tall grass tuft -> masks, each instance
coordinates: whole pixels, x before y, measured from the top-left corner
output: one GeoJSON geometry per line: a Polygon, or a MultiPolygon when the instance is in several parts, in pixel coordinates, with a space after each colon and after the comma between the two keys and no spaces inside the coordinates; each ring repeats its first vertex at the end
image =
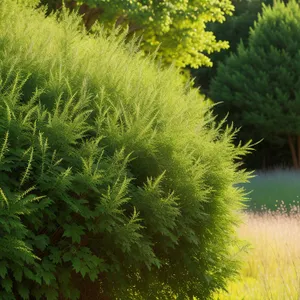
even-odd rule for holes
{"type": "Polygon", "coordinates": [[[247,213],[245,216],[245,223],[240,227],[239,232],[240,237],[251,243],[248,249],[248,253],[244,253],[244,262],[241,272],[236,281],[229,283],[228,289],[228,293],[222,293],[215,296],[215,299],[229,299],[236,300],[240,299],[261,300],[267,299],[274,300],[288,299],[286,300],[295,300],[300,298],[300,211],[299,207],[295,206],[288,212],[284,205],[282,205],[276,212],[267,210],[263,213],[247,213]]]}

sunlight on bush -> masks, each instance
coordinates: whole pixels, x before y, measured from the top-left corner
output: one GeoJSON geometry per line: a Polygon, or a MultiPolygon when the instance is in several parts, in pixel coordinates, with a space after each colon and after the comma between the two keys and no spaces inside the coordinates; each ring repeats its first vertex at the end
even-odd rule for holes
{"type": "Polygon", "coordinates": [[[113,36],[107,37],[100,32],[97,36],[86,35],[77,17],[64,15],[45,18],[42,12],[22,7],[12,0],[2,0],[0,4],[0,196],[0,258],[0,298],[7,300],[19,298],[54,299],[169,299],[175,295],[178,299],[196,296],[200,299],[208,299],[216,289],[223,287],[227,279],[237,272],[237,261],[230,256],[232,245],[236,243],[235,227],[240,219],[236,212],[241,208],[244,191],[235,185],[247,181],[248,175],[240,166],[240,158],[249,151],[249,145],[234,147],[235,130],[231,128],[224,130],[216,123],[209,106],[196,91],[183,84],[175,69],[160,70],[150,58],[144,58],[138,53],[134,43],[125,44],[124,40],[113,36]]]}

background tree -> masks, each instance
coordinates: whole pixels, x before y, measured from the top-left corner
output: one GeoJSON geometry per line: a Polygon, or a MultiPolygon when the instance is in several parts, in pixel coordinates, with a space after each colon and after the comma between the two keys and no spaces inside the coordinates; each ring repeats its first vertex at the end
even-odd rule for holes
{"type": "Polygon", "coordinates": [[[246,138],[250,133],[257,138],[263,138],[274,146],[283,140],[288,141],[294,167],[298,168],[300,164],[300,80],[300,53],[299,49],[300,43],[300,11],[299,6],[295,1],[291,1],[287,4],[278,1],[273,8],[264,6],[263,14],[259,16],[258,20],[251,32],[247,47],[242,42],[238,48],[237,54],[232,54],[225,63],[219,65],[217,75],[211,84],[211,97],[216,102],[223,102],[217,107],[217,111],[229,112],[229,118],[238,126],[243,126],[242,133],[246,138]]]}
{"type": "Polygon", "coordinates": [[[102,34],[89,36],[78,30],[81,21],[73,15],[51,16],[45,19],[43,12],[23,7],[16,0],[1,0],[0,8],[0,299],[135,299],[209,299],[216,290],[225,286],[228,278],[237,273],[237,262],[231,251],[236,244],[235,227],[244,192],[235,185],[248,179],[247,172],[241,170],[239,160],[249,149],[242,146],[234,147],[233,142],[235,132],[230,127],[224,130],[216,123],[208,105],[195,90],[185,86],[174,68],[159,69],[153,61],[137,52],[134,43],[125,44],[119,37],[102,34]]]}
{"type": "MultiPolygon", "coordinates": [[[[181,68],[189,65],[195,68],[202,65],[210,66],[211,62],[207,54],[223,49],[228,48],[228,43],[224,41],[217,41],[213,33],[205,29],[208,22],[224,22],[226,14],[231,14],[233,7],[230,0],[194,0],[190,1],[172,0],[163,1],[121,0],[85,0],[83,1],[66,1],[66,5],[71,8],[78,10],[82,15],[87,28],[90,29],[96,20],[108,28],[119,26],[123,28],[128,28],[129,36],[133,35],[142,37],[141,44],[141,49],[146,53],[151,53],[156,52],[158,57],[166,64],[175,63],[175,65],[181,68]]],[[[48,5],[49,11],[60,9],[62,0],[41,0],[41,3],[48,5]]]]}
{"type": "Polygon", "coordinates": [[[262,9],[262,4],[272,4],[274,0],[233,0],[232,3],[234,6],[234,11],[232,16],[226,16],[226,20],[222,23],[208,23],[207,27],[209,31],[212,31],[218,40],[224,40],[229,42],[229,50],[225,49],[208,55],[213,64],[211,67],[201,66],[195,69],[191,69],[191,74],[194,79],[195,85],[201,88],[201,92],[208,96],[209,90],[209,86],[212,79],[216,74],[218,64],[225,61],[225,60],[231,53],[235,53],[238,45],[241,40],[247,46],[250,30],[262,9]]]}

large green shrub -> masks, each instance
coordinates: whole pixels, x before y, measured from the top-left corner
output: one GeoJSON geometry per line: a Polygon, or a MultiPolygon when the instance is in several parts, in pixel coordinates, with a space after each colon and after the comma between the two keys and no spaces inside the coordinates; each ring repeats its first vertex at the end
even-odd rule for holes
{"type": "Polygon", "coordinates": [[[240,44],[236,55],[231,55],[224,64],[219,66],[217,75],[211,86],[211,95],[215,102],[225,102],[220,105],[220,110],[229,111],[231,119],[239,126],[244,126],[245,135],[250,132],[258,138],[263,138],[271,144],[282,143],[282,139],[286,140],[289,144],[294,167],[300,168],[300,123],[299,119],[300,107],[300,93],[299,82],[300,70],[299,66],[300,56],[299,46],[300,42],[300,7],[295,1],[291,1],[287,4],[277,1],[273,8],[266,6],[250,34],[248,46],[240,44]]]}
{"type": "Polygon", "coordinates": [[[208,106],[195,91],[183,86],[181,79],[172,68],[161,72],[150,60],[140,57],[133,44],[126,45],[120,40],[101,36],[89,37],[78,30],[80,22],[74,17],[61,16],[60,24],[55,17],[44,19],[43,13],[19,6],[14,0],[2,0],[0,4],[0,244],[0,299],[78,299],[80,294],[82,299],[192,299],[194,295],[200,299],[209,299],[213,291],[224,286],[227,278],[236,272],[237,264],[231,254],[231,247],[235,242],[234,227],[237,220],[236,211],[241,205],[243,191],[236,189],[233,184],[247,180],[247,173],[238,170],[240,156],[247,152],[247,147],[234,147],[232,141],[234,134],[230,129],[222,132],[215,123],[208,106]]]}

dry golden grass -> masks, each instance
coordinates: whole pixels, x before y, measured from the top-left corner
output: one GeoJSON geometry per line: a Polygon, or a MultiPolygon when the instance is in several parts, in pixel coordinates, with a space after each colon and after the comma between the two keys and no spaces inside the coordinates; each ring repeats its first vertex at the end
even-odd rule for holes
{"type": "Polygon", "coordinates": [[[245,222],[239,229],[239,234],[241,238],[250,242],[251,244],[246,254],[244,254],[244,263],[239,277],[236,281],[229,283],[228,289],[228,293],[223,293],[216,295],[215,299],[250,300],[287,300],[291,299],[300,300],[300,216],[299,209],[295,208],[291,216],[286,213],[284,208],[281,204],[276,214],[268,211],[261,215],[252,213],[246,215],[245,222]]]}

